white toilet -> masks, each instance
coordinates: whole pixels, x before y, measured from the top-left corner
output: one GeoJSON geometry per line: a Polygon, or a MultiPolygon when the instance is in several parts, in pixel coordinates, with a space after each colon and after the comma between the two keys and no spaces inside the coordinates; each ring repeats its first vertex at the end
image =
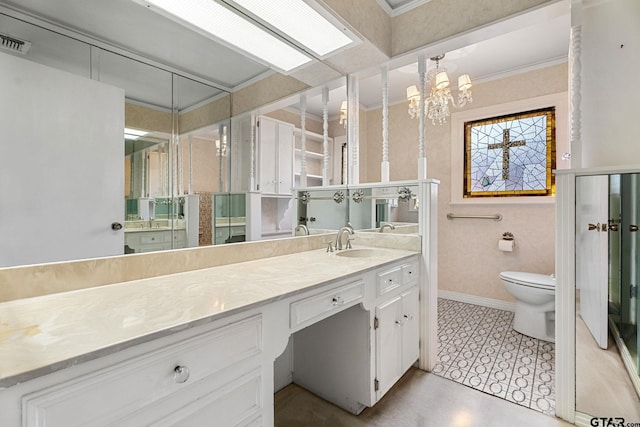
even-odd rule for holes
{"type": "Polygon", "coordinates": [[[513,328],[522,334],[547,341],[555,342],[555,278],[550,275],[522,272],[507,271],[500,273],[500,277],[507,291],[511,293],[516,299],[516,304],[513,328]]]}

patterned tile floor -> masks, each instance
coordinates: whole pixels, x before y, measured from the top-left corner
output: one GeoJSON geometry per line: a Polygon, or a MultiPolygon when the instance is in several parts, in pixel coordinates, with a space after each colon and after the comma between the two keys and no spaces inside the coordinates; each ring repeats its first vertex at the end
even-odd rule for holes
{"type": "Polygon", "coordinates": [[[555,373],[555,344],[522,335],[512,329],[513,312],[506,311],[439,298],[438,303],[439,360],[432,372],[437,375],[547,414],[553,415],[555,410],[555,393],[554,389],[555,373]]]}

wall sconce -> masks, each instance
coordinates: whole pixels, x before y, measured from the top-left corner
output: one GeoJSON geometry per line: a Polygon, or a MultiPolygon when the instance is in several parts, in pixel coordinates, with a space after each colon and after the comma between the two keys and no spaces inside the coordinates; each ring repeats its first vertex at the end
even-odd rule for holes
{"type": "Polygon", "coordinates": [[[216,150],[216,155],[219,157],[226,157],[227,153],[226,151],[227,149],[226,135],[224,135],[222,141],[219,139],[215,140],[216,150]]]}
{"type": "Polygon", "coordinates": [[[409,102],[408,113],[412,119],[417,117],[419,108],[420,93],[416,85],[412,85],[406,89],[407,99],[409,102]]]}
{"type": "Polygon", "coordinates": [[[345,129],[347,126],[347,101],[345,100],[346,101],[342,101],[340,109],[340,116],[339,123],[343,125],[345,129]]]}

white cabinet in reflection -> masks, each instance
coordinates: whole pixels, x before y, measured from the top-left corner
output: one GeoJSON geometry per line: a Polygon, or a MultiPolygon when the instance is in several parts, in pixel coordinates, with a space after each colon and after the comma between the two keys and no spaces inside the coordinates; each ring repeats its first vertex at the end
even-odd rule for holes
{"type": "Polygon", "coordinates": [[[270,194],[291,195],[293,179],[293,160],[294,126],[290,124],[272,119],[263,116],[258,119],[257,126],[259,161],[259,185],[258,190],[265,194],[270,194]]]}

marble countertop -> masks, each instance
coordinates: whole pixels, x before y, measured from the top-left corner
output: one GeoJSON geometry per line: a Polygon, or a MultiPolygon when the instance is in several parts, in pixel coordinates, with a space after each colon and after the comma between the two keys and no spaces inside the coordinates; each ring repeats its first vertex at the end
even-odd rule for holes
{"type": "Polygon", "coordinates": [[[312,289],[328,282],[408,257],[418,252],[408,250],[375,248],[375,257],[342,257],[324,250],[315,250],[175,274],[0,303],[0,389],[73,365],[113,353],[128,347],[173,333],[176,327],[184,328],[233,314],[312,289]]]}

